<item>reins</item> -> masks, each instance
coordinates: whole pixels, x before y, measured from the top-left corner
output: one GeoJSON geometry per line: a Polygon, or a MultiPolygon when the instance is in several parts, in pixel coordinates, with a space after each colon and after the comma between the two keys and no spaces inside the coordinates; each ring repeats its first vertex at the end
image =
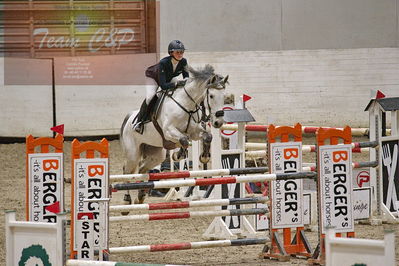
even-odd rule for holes
{"type": "MultiPolygon", "coordinates": [[[[165,94],[174,101],[183,111],[189,115],[186,128],[184,132],[185,133],[187,133],[191,120],[193,120],[196,124],[203,123],[203,127],[205,128],[205,123],[209,121],[210,121],[211,116],[212,112],[211,107],[209,101],[209,89],[212,88],[219,89],[223,89],[226,87],[225,86],[219,79],[216,84],[208,81],[208,83],[206,86],[206,95],[202,101],[198,104],[187,91],[185,87],[183,87],[184,92],[185,92],[188,97],[195,105],[195,109],[193,110],[189,110],[176,100],[173,96],[173,95],[175,91],[174,90],[170,93],[165,94]],[[201,118],[200,117],[199,113],[197,113],[201,110],[202,111],[201,118]],[[207,101],[207,106],[205,106],[205,98],[207,101]],[[222,88],[219,88],[219,85],[222,85],[222,88]],[[208,110],[208,116],[207,113],[207,108],[208,110]]],[[[220,76],[214,75],[218,78],[220,76]]]]}
{"type": "MultiPolygon", "coordinates": [[[[198,124],[202,122],[208,122],[210,118],[211,111],[209,103],[209,100],[208,103],[209,114],[207,117],[206,113],[206,109],[204,104],[204,100],[202,100],[199,105],[191,96],[187,91],[185,87],[183,87],[184,92],[185,92],[188,97],[195,105],[195,109],[193,110],[188,110],[173,97],[174,91],[170,94],[166,95],[173,100],[183,111],[189,115],[186,128],[184,132],[187,133],[191,120],[198,124]],[[201,119],[198,112],[199,112],[201,109],[202,113],[201,119]],[[196,120],[195,117],[195,113],[196,115],[196,120]]],[[[209,94],[209,86],[208,88],[207,86],[206,91],[207,97],[209,94]]]]}

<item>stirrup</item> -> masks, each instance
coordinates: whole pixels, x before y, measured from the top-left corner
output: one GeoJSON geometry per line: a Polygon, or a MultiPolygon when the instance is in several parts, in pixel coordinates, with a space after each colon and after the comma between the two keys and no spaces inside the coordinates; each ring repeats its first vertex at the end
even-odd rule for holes
{"type": "Polygon", "coordinates": [[[135,126],[134,124],[134,129],[137,133],[142,134],[143,134],[143,132],[144,126],[142,122],[138,122],[135,126]]]}

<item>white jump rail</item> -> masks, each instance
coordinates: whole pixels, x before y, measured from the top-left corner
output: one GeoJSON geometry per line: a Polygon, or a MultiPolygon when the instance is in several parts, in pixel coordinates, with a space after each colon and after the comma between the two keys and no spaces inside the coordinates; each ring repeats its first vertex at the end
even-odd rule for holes
{"type": "Polygon", "coordinates": [[[345,265],[366,265],[370,266],[389,265],[395,265],[395,235],[394,231],[386,232],[385,235],[384,240],[376,240],[353,238],[346,238],[336,237],[333,229],[328,229],[326,233],[326,266],[345,265]]]}

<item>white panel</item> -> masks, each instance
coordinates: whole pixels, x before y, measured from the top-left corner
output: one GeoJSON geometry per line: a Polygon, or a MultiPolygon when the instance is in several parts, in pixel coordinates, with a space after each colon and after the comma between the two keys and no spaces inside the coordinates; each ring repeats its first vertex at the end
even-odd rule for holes
{"type": "Polygon", "coordinates": [[[119,134],[120,128],[127,113],[132,110],[139,109],[142,102],[145,96],[145,88],[142,86],[128,86],[122,85],[114,86],[88,85],[84,86],[72,85],[56,86],[56,96],[57,124],[65,124],[65,136],[105,135],[112,134],[119,134]]]}
{"type": "Polygon", "coordinates": [[[367,265],[371,266],[388,265],[395,265],[395,232],[393,231],[385,233],[384,240],[377,240],[353,238],[349,238],[335,237],[333,229],[329,229],[326,235],[326,266],[345,265],[367,265]]]}
{"type": "Polygon", "coordinates": [[[29,134],[36,136],[52,136],[50,129],[53,124],[51,74],[51,60],[41,60],[14,58],[8,58],[0,57],[0,137],[24,137],[29,134]]]}
{"type": "Polygon", "coordinates": [[[5,225],[6,245],[6,265],[63,265],[64,258],[65,244],[64,233],[65,235],[65,215],[59,216],[56,224],[52,223],[34,222],[16,221],[15,217],[16,215],[14,211],[8,211],[5,216],[6,218],[5,225]]]}
{"type": "Polygon", "coordinates": [[[52,136],[50,129],[53,123],[52,120],[53,115],[52,108],[52,87],[48,85],[37,85],[33,86],[23,85],[2,85],[0,88],[0,104],[1,108],[0,117],[0,136],[5,137],[24,137],[29,134],[36,136],[52,136]]]}

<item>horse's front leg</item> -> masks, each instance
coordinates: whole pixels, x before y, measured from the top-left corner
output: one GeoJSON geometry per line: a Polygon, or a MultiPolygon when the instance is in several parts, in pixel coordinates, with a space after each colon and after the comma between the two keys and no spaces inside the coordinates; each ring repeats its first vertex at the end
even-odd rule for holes
{"type": "Polygon", "coordinates": [[[178,140],[179,143],[181,148],[180,148],[178,152],[174,152],[172,155],[172,159],[175,161],[179,161],[187,156],[187,150],[189,146],[189,137],[183,134],[176,128],[168,128],[168,130],[164,133],[167,140],[174,141],[178,140]]]}
{"type": "Polygon", "coordinates": [[[212,140],[212,134],[208,132],[205,131],[202,135],[203,151],[200,155],[200,157],[199,159],[201,163],[205,164],[209,162],[210,158],[210,147],[212,140]]]}
{"type": "Polygon", "coordinates": [[[180,149],[172,154],[172,158],[174,161],[178,161],[187,157],[188,155],[188,149],[187,151],[189,144],[189,140],[187,136],[184,136],[179,139],[180,146],[181,145],[180,149]]]}
{"type": "Polygon", "coordinates": [[[191,139],[196,140],[202,140],[202,152],[199,157],[200,162],[204,164],[208,163],[210,159],[210,147],[212,140],[212,134],[206,130],[204,126],[201,124],[194,124],[190,135],[191,139]]]}

